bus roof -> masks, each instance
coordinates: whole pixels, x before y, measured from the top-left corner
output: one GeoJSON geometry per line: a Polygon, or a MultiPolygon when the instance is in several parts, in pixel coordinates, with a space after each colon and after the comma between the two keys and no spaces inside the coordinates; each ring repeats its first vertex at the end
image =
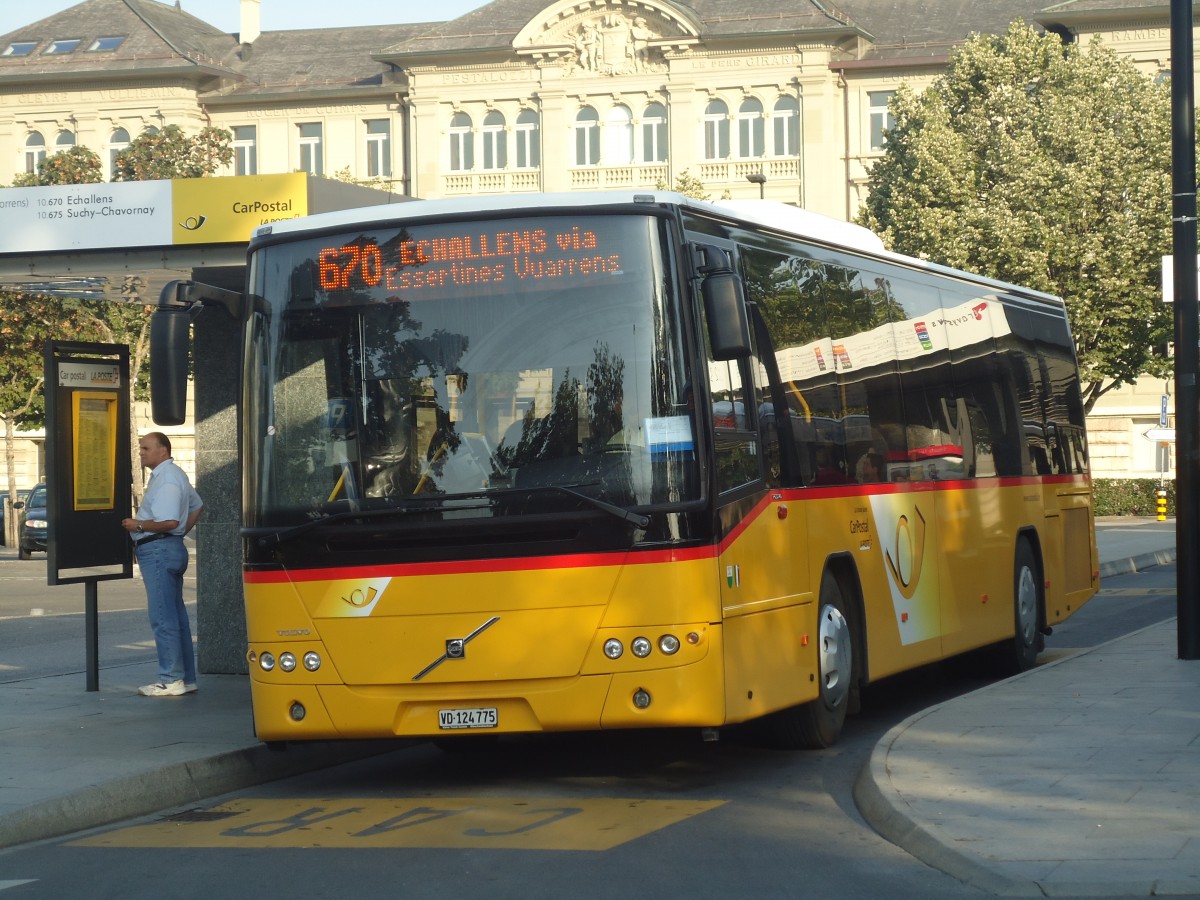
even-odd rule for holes
{"type": "Polygon", "coordinates": [[[999,289],[1062,304],[1062,300],[1054,295],[887,250],[877,233],[858,225],[773,200],[698,200],[674,191],[594,191],[549,193],[503,194],[407,201],[391,204],[342,210],[268,223],[255,230],[253,239],[290,235],[301,236],[311,231],[359,228],[418,219],[493,213],[522,214],[554,209],[583,209],[640,204],[681,206],[722,218],[730,218],[846,250],[943,275],[969,279],[999,289]]]}

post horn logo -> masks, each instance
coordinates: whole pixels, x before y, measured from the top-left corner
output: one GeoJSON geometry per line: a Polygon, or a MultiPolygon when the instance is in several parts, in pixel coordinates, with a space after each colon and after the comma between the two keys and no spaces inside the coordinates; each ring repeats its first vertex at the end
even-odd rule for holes
{"type": "Polygon", "coordinates": [[[184,222],[179,223],[180,227],[189,231],[197,231],[206,223],[206,216],[200,215],[188,217],[184,222]]]}
{"type": "Polygon", "coordinates": [[[903,514],[898,518],[895,540],[893,548],[885,551],[885,561],[892,580],[905,600],[911,600],[916,591],[921,576],[926,526],[925,520],[919,509],[914,508],[916,521],[910,524],[908,516],[903,514]],[[908,551],[908,577],[905,578],[898,563],[901,558],[902,549],[908,551]]]}

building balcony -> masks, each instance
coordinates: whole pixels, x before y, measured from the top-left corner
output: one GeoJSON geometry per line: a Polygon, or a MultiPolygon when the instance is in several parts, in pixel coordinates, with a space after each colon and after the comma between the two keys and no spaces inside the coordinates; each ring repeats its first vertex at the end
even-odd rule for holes
{"type": "Polygon", "coordinates": [[[542,189],[540,169],[526,170],[499,170],[455,172],[444,177],[444,197],[487,194],[537,192],[542,189]]]}

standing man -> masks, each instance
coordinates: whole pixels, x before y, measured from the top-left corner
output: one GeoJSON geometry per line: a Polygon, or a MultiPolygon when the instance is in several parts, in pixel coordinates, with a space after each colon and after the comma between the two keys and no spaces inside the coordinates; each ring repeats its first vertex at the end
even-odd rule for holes
{"type": "Polygon", "coordinates": [[[158,682],[138,688],[138,694],[152,697],[177,696],[197,691],[196,672],[190,623],[183,599],[183,575],[188,565],[188,553],[183,540],[200,516],[203,504],[183,471],[172,460],[170,439],[160,432],[150,432],[139,440],[139,453],[142,465],[152,471],[145,494],[135,517],[123,520],[123,526],[134,541],[135,553],[147,592],[149,617],[158,655],[158,682]]]}

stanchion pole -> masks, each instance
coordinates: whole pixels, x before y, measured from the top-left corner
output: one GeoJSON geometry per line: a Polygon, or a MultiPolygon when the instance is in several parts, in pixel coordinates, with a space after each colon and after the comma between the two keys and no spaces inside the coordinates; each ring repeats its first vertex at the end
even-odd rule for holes
{"type": "Polygon", "coordinates": [[[90,579],[85,582],[86,655],[86,691],[95,692],[99,690],[98,664],[98,582],[94,579],[90,579]]]}
{"type": "Polygon", "coordinates": [[[1186,551],[1188,545],[1200,530],[1200,493],[1196,490],[1200,479],[1200,395],[1196,379],[1200,368],[1200,305],[1197,287],[1197,221],[1193,35],[1192,0],[1171,0],[1172,204],[1175,311],[1175,352],[1177,477],[1176,484],[1176,542],[1181,551],[1177,565],[1177,631],[1179,659],[1200,660],[1200,553],[1186,551]]]}

